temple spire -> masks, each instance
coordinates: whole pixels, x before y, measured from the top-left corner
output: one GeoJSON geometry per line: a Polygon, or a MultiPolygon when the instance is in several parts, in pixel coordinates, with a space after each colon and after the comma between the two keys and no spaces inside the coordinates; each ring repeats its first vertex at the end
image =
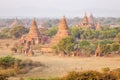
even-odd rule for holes
{"type": "Polygon", "coordinates": [[[89,19],[89,23],[92,27],[94,24],[94,18],[92,13],[90,13],[89,19]]]}
{"type": "Polygon", "coordinates": [[[85,11],[83,21],[83,25],[88,25],[88,18],[86,13],[85,11]]]}
{"type": "Polygon", "coordinates": [[[58,31],[56,35],[54,36],[52,40],[52,44],[56,44],[57,43],[62,39],[69,36],[70,34],[67,24],[65,16],[63,16],[58,27],[58,31]]]}
{"type": "Polygon", "coordinates": [[[100,56],[101,54],[100,44],[99,42],[97,48],[95,52],[95,56],[100,56]]]}
{"type": "Polygon", "coordinates": [[[68,28],[65,16],[63,16],[58,28],[60,29],[58,30],[64,30],[68,29],[68,28]]]}
{"type": "Polygon", "coordinates": [[[102,29],[101,27],[101,23],[99,19],[96,27],[96,31],[97,29],[98,31],[102,29]]]}
{"type": "Polygon", "coordinates": [[[36,20],[35,22],[35,18],[33,18],[32,23],[30,27],[30,29],[28,35],[29,38],[37,38],[37,40],[40,36],[39,29],[38,31],[36,20]]]}

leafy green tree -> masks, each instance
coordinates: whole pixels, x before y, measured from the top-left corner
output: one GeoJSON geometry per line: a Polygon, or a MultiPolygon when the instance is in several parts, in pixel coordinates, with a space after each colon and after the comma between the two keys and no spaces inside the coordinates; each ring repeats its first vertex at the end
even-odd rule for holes
{"type": "Polygon", "coordinates": [[[73,37],[78,38],[80,38],[80,33],[79,28],[75,27],[71,27],[70,29],[70,33],[71,33],[73,37]]]}
{"type": "Polygon", "coordinates": [[[27,33],[27,29],[23,26],[16,26],[12,28],[9,33],[10,33],[10,35],[14,38],[18,38],[22,36],[23,34],[27,33]]]}
{"type": "Polygon", "coordinates": [[[50,28],[47,32],[48,36],[52,37],[53,36],[57,33],[58,29],[57,27],[54,27],[50,28]]]}
{"type": "Polygon", "coordinates": [[[119,43],[120,43],[120,34],[119,32],[115,38],[115,41],[119,43]]]}
{"type": "Polygon", "coordinates": [[[58,47],[60,51],[64,51],[68,53],[69,52],[74,50],[75,43],[76,43],[75,39],[71,37],[67,37],[63,39],[58,43],[58,47]]]}

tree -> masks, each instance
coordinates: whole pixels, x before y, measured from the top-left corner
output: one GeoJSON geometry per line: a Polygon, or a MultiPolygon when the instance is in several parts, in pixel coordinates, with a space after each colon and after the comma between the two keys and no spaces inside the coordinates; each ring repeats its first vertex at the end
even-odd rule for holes
{"type": "Polygon", "coordinates": [[[120,44],[120,33],[118,33],[118,34],[115,38],[115,42],[116,42],[120,44]]]}
{"type": "Polygon", "coordinates": [[[75,44],[76,42],[74,38],[72,37],[67,37],[63,39],[58,43],[58,47],[60,51],[64,51],[68,53],[69,52],[73,51],[74,49],[75,44]]]}
{"type": "Polygon", "coordinates": [[[70,33],[71,33],[73,37],[78,38],[80,38],[80,33],[79,28],[75,27],[71,27],[70,29],[70,33]]]}
{"type": "Polygon", "coordinates": [[[52,37],[53,36],[57,33],[58,29],[57,27],[54,27],[50,28],[47,32],[48,36],[52,37]]]}
{"type": "Polygon", "coordinates": [[[24,34],[27,33],[27,29],[23,26],[17,26],[13,27],[10,31],[10,35],[15,38],[19,38],[20,37],[24,34]]]}

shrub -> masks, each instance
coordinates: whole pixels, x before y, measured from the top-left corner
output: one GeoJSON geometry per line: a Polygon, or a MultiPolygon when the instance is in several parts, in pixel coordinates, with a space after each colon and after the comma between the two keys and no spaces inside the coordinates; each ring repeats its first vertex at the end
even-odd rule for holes
{"type": "Polygon", "coordinates": [[[9,77],[6,75],[0,74],[0,80],[9,80],[7,78],[9,77]]]}
{"type": "Polygon", "coordinates": [[[64,77],[60,79],[62,80],[118,80],[117,76],[110,73],[102,73],[95,71],[89,71],[77,72],[73,71],[74,72],[67,73],[69,74],[64,77]]]}
{"type": "Polygon", "coordinates": [[[120,68],[118,68],[113,70],[112,69],[111,74],[118,76],[116,77],[120,79],[120,68]]]}
{"type": "Polygon", "coordinates": [[[106,67],[101,69],[103,73],[107,73],[111,70],[110,69],[109,67],[106,67]]]}
{"type": "Polygon", "coordinates": [[[15,60],[16,59],[10,56],[5,56],[7,57],[1,57],[0,60],[0,65],[2,68],[6,68],[11,67],[14,65],[15,60]]]}
{"type": "Polygon", "coordinates": [[[102,74],[96,71],[88,71],[82,72],[78,72],[72,71],[74,72],[67,73],[69,74],[61,79],[62,80],[100,80],[101,75],[102,74]]]}

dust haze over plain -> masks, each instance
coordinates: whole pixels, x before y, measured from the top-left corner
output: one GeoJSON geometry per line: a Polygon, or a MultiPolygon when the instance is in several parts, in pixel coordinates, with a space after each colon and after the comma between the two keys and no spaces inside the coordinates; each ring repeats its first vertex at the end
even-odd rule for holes
{"type": "Polygon", "coordinates": [[[93,16],[100,17],[120,17],[120,0],[0,0],[0,17],[3,18],[20,17],[43,17],[58,18],[64,15],[71,18],[74,17],[82,17],[85,11],[86,11],[89,16],[90,12],[91,12],[95,15],[93,16]]]}

